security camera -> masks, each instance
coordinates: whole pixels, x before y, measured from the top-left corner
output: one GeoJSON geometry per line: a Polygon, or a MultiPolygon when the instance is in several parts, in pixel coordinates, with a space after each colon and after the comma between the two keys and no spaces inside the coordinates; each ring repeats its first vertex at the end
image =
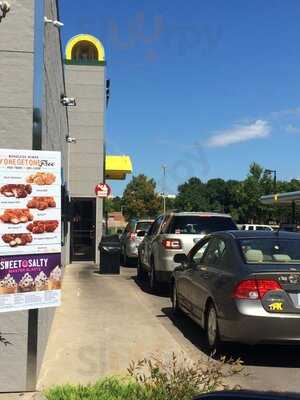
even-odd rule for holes
{"type": "Polygon", "coordinates": [[[54,20],[53,23],[53,25],[59,28],[64,26],[65,25],[61,22],[57,20],[54,20]]]}
{"type": "Polygon", "coordinates": [[[68,136],[66,136],[66,139],[67,143],[76,144],[77,141],[76,138],[68,136]]]}
{"type": "Polygon", "coordinates": [[[10,7],[11,8],[9,3],[5,1],[0,1],[0,23],[3,17],[4,18],[5,18],[7,13],[10,11],[10,7]]]}
{"type": "Polygon", "coordinates": [[[11,8],[9,3],[6,1],[0,1],[0,8],[3,14],[5,14],[10,11],[10,7],[11,8]]]}
{"type": "Polygon", "coordinates": [[[76,106],[76,102],[75,98],[63,96],[62,94],[61,99],[61,104],[65,106],[76,106]]]}
{"type": "Polygon", "coordinates": [[[53,20],[48,18],[48,17],[45,16],[44,18],[44,22],[46,23],[50,23],[54,26],[58,28],[62,27],[63,26],[65,25],[61,22],[57,20],[53,20]]]}

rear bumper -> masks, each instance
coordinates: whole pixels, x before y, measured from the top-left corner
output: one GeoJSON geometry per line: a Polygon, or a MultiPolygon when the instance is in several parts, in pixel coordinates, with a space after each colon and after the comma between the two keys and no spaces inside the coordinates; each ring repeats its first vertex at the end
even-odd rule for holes
{"type": "Polygon", "coordinates": [[[262,343],[291,343],[300,344],[300,314],[273,314],[266,312],[259,302],[252,302],[250,307],[247,307],[247,302],[241,302],[237,304],[238,307],[238,311],[234,319],[227,320],[223,319],[219,320],[219,323],[221,339],[225,341],[231,341],[244,343],[252,345],[262,343]]]}
{"type": "Polygon", "coordinates": [[[138,256],[138,250],[139,242],[138,244],[133,241],[128,243],[127,243],[125,248],[126,254],[127,257],[132,258],[137,258],[138,256]]]}

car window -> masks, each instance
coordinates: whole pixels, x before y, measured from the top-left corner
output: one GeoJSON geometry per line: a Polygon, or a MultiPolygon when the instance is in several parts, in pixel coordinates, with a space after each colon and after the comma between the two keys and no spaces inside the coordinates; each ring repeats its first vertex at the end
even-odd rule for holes
{"type": "Polygon", "coordinates": [[[212,239],[208,240],[202,244],[201,245],[191,256],[192,261],[196,264],[200,264],[204,254],[211,240],[212,239]]]}
{"type": "Polygon", "coordinates": [[[248,226],[248,230],[254,230],[254,227],[252,226],[248,226]]]}
{"type": "Polygon", "coordinates": [[[141,221],[143,222],[138,222],[136,226],[135,231],[144,231],[148,232],[149,228],[151,227],[152,223],[151,221],[141,221]]]}
{"type": "Polygon", "coordinates": [[[253,238],[239,240],[239,242],[244,258],[247,263],[260,264],[264,264],[268,263],[275,264],[300,264],[300,240],[294,239],[283,239],[279,237],[277,238],[261,238],[257,239],[253,238]]]}
{"type": "Polygon", "coordinates": [[[264,231],[268,231],[271,229],[269,227],[265,226],[256,226],[256,230],[264,231]]]}
{"type": "Polygon", "coordinates": [[[224,240],[218,238],[214,238],[211,242],[209,247],[203,258],[203,263],[206,264],[214,265],[219,263],[223,256],[225,252],[226,248],[226,244],[224,240]]]}
{"type": "Polygon", "coordinates": [[[180,216],[180,215],[174,217],[169,225],[166,233],[175,234],[207,234],[218,231],[229,230],[236,230],[237,228],[231,218],[227,217],[206,216],[194,215],[188,215],[180,216]]]}
{"type": "Polygon", "coordinates": [[[164,216],[161,216],[157,218],[152,225],[148,232],[148,236],[157,234],[158,231],[163,220],[164,216]]]}

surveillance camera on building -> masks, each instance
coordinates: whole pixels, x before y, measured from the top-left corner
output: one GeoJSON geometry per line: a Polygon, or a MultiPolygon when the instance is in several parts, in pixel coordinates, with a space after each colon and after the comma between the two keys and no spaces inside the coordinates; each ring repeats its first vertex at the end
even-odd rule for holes
{"type": "Polygon", "coordinates": [[[68,136],[66,136],[66,139],[67,143],[75,144],[77,142],[76,138],[68,136]]]}
{"type": "Polygon", "coordinates": [[[75,98],[69,97],[61,97],[61,104],[63,104],[65,106],[76,106],[76,102],[75,98]]]}
{"type": "Polygon", "coordinates": [[[48,18],[48,17],[45,16],[44,18],[44,22],[46,23],[50,23],[54,26],[58,28],[62,27],[63,26],[65,25],[61,22],[57,20],[53,20],[48,18]]]}
{"type": "Polygon", "coordinates": [[[57,20],[55,20],[54,22],[53,20],[53,25],[59,28],[64,26],[65,25],[61,22],[57,20]]]}
{"type": "Polygon", "coordinates": [[[5,1],[0,1],[0,23],[3,17],[4,18],[5,18],[7,13],[10,11],[10,7],[11,8],[9,3],[5,1]]]}
{"type": "Polygon", "coordinates": [[[10,4],[6,1],[0,1],[0,8],[2,12],[2,13],[6,13],[9,12],[11,7],[10,8],[10,4]]]}

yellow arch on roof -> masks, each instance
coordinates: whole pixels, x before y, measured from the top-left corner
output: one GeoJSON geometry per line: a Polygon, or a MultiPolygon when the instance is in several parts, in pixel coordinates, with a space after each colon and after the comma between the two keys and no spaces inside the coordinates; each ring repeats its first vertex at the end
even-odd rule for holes
{"type": "Polygon", "coordinates": [[[67,44],[65,52],[66,60],[72,60],[72,50],[74,46],[78,43],[82,41],[87,41],[93,44],[97,48],[98,52],[98,61],[105,61],[105,51],[103,46],[101,42],[95,37],[91,35],[87,34],[78,34],[70,39],[67,44]]]}

